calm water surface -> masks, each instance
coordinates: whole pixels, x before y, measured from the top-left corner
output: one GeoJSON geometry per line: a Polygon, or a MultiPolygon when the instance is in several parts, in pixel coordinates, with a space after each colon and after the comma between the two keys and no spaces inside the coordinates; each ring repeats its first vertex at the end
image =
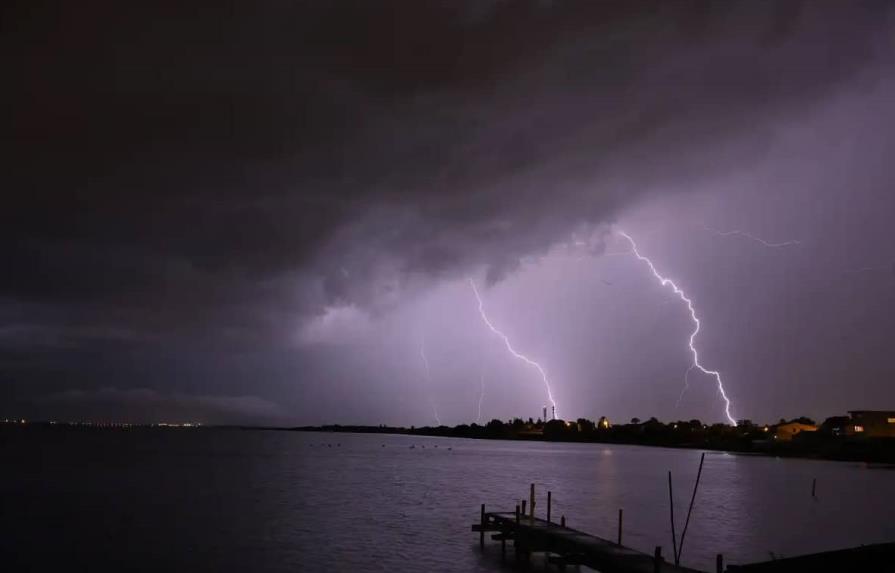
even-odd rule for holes
{"type": "MultiPolygon", "coordinates": [[[[512,510],[516,500],[527,496],[529,482],[536,482],[544,510],[546,489],[553,490],[555,515],[565,514],[569,525],[611,539],[615,534],[617,509],[625,508],[624,544],[649,552],[658,544],[671,554],[666,472],[673,471],[680,532],[698,464],[700,451],[586,444],[549,444],[390,436],[200,429],[194,430],[67,431],[0,431],[1,553],[14,570],[271,571],[500,571],[499,544],[491,543],[483,555],[469,526],[478,519],[480,502],[495,510],[512,510]]],[[[740,563],[895,539],[895,471],[861,464],[740,456],[709,452],[684,552],[684,564],[713,570],[715,553],[723,553],[727,562],[740,563]],[[818,477],[818,500],[810,498],[812,477],[818,477]]]]}

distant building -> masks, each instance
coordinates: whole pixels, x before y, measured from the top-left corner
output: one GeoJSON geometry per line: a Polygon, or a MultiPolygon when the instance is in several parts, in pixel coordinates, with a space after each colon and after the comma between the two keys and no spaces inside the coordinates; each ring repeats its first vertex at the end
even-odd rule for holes
{"type": "Polygon", "coordinates": [[[895,411],[848,411],[851,417],[847,429],[846,433],[850,435],[872,437],[895,437],[895,411]]]}
{"type": "Polygon", "coordinates": [[[774,438],[779,441],[791,441],[793,437],[802,432],[814,432],[818,429],[816,425],[793,421],[778,425],[776,428],[774,438]]]}
{"type": "Polygon", "coordinates": [[[608,429],[612,426],[611,425],[607,417],[603,416],[599,419],[597,426],[601,429],[608,429]]]}
{"type": "Polygon", "coordinates": [[[826,435],[837,436],[846,436],[853,432],[853,425],[849,416],[835,416],[826,419],[821,425],[819,430],[826,435]]]}

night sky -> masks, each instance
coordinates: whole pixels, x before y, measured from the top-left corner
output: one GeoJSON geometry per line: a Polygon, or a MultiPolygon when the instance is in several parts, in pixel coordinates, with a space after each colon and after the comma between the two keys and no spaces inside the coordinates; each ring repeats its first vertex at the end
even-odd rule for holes
{"type": "Polygon", "coordinates": [[[538,371],[514,356],[481,319],[469,278],[478,286],[488,317],[520,353],[541,365],[549,377],[560,417],[727,420],[714,378],[691,369],[687,340],[693,328],[686,306],[633,255],[621,231],[691,298],[702,325],[696,341],[702,365],[720,371],[735,417],[763,421],[895,407],[895,44],[895,14],[886,2],[420,2],[31,2],[4,4],[0,25],[3,106],[0,235],[0,418],[282,424],[353,423],[432,424],[533,416],[549,403],[538,371]]]}

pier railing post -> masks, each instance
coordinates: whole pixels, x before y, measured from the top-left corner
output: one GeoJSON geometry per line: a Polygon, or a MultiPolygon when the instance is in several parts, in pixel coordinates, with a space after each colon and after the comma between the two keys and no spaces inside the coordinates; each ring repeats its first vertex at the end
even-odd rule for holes
{"type": "Polygon", "coordinates": [[[620,547],[622,544],[622,537],[623,515],[623,509],[620,508],[618,512],[618,524],[617,539],[617,543],[620,547]]]}
{"type": "Polygon", "coordinates": [[[480,548],[484,548],[485,537],[486,521],[485,504],[481,504],[480,525],[481,529],[480,530],[480,548]]]}
{"type": "Polygon", "coordinates": [[[536,505],[535,496],[535,484],[531,482],[530,487],[530,520],[533,522],[535,514],[535,503],[536,505]]]}
{"type": "Polygon", "coordinates": [[[662,550],[661,546],[656,546],[654,553],[654,573],[660,573],[662,566],[662,550]]]}
{"type": "Polygon", "coordinates": [[[547,495],[547,510],[546,519],[549,524],[551,521],[552,497],[552,492],[548,490],[547,495]]]}

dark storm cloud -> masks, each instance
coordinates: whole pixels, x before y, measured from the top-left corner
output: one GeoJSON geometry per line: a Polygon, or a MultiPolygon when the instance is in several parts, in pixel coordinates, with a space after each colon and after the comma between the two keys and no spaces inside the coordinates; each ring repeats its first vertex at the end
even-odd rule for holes
{"type": "Polygon", "coordinates": [[[334,301],[376,308],[410,285],[486,266],[493,281],[571,232],[606,222],[661,181],[683,183],[761,156],[770,122],[803,113],[878,59],[889,24],[886,6],[875,3],[459,2],[405,2],[127,3],[65,4],[30,2],[4,8],[2,39],[5,167],[0,179],[7,196],[0,220],[0,249],[7,270],[0,279],[0,298],[5,314],[15,316],[3,339],[42,341],[126,333],[134,339],[196,331],[243,340],[269,340],[334,301]]]}
{"type": "Polygon", "coordinates": [[[201,423],[245,423],[262,419],[269,421],[282,420],[283,412],[279,406],[256,396],[222,396],[188,395],[180,393],[163,394],[151,389],[139,388],[126,390],[108,387],[96,391],[70,390],[49,395],[42,400],[47,412],[53,412],[53,418],[68,421],[77,421],[83,419],[96,421],[150,423],[161,421],[180,423],[186,422],[201,423]]]}

